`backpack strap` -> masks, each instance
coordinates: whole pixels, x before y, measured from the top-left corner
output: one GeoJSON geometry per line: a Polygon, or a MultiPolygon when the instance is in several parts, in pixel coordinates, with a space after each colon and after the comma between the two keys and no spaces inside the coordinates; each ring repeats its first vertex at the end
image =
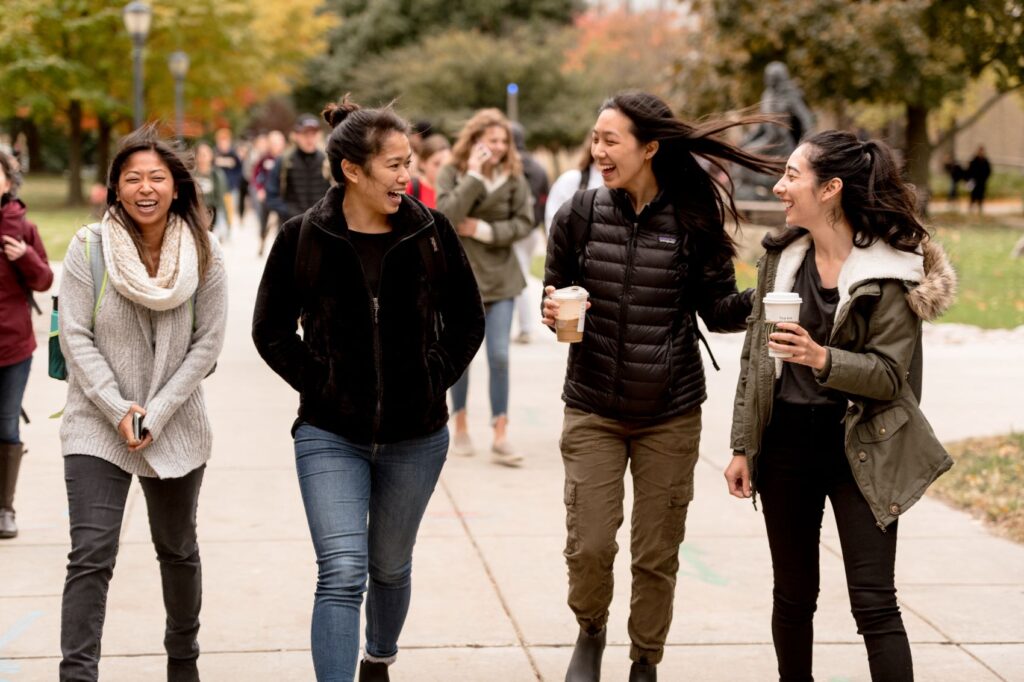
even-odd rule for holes
{"type": "Polygon", "coordinates": [[[97,314],[108,283],[108,275],[105,265],[102,248],[102,236],[100,230],[85,229],[85,247],[86,257],[89,262],[92,278],[94,294],[94,305],[92,313],[92,327],[94,328],[97,314]]]}
{"type": "Polygon", "coordinates": [[[572,200],[569,221],[569,234],[576,257],[576,268],[572,278],[570,278],[572,284],[582,284],[585,268],[585,249],[590,236],[595,200],[598,188],[575,192],[572,200]]]}
{"type": "Polygon", "coordinates": [[[322,259],[321,249],[315,242],[314,231],[318,228],[309,221],[308,213],[302,217],[295,254],[295,270],[294,277],[299,297],[300,307],[305,307],[306,300],[319,278],[322,259]]]}
{"type": "Polygon", "coordinates": [[[413,177],[411,181],[411,195],[418,200],[421,200],[422,188],[422,180],[418,177],[413,177]]]}

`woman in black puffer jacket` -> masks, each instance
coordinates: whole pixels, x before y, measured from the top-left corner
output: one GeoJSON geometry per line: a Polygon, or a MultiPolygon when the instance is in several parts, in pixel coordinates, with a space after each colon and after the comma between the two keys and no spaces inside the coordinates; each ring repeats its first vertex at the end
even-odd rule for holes
{"type": "Polygon", "coordinates": [[[591,150],[606,186],[579,194],[555,216],[547,252],[543,321],[553,327],[558,305],[549,295],[557,288],[580,283],[591,295],[583,341],[571,348],[563,398],[566,404],[561,447],[566,474],[565,493],[568,532],[569,602],[581,628],[566,682],[599,681],[608,610],[612,596],[612,566],[617,547],[614,536],[623,519],[623,477],[628,464],[635,485],[631,540],[633,580],[629,633],[632,643],[630,681],[654,680],[671,620],[674,588],[701,429],[701,406],[706,394],[696,314],[714,331],[741,331],[751,310],[751,292],[737,292],[733,267],[734,245],[724,227],[726,210],[735,213],[730,192],[697,163],[696,154],[724,172],[717,158],[767,173],[782,167],[718,140],[717,135],[749,120],[692,125],[679,120],[659,97],[641,93],[624,93],[605,101],[593,130],[591,150]]]}

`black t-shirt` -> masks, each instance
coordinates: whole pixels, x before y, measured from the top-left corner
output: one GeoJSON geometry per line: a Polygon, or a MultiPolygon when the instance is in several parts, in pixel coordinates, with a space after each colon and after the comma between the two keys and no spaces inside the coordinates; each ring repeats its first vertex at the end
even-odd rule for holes
{"type": "MultiPolygon", "coordinates": [[[[827,345],[833,328],[835,312],[839,299],[839,292],[837,288],[830,289],[823,287],[815,262],[815,250],[813,244],[808,250],[794,282],[794,292],[801,296],[799,323],[809,334],[814,341],[823,346],[827,345]]],[[[810,367],[783,361],[781,375],[775,386],[775,398],[786,403],[802,405],[846,405],[846,399],[838,392],[822,387],[816,380],[810,367]]]]}
{"type": "Polygon", "coordinates": [[[349,230],[349,236],[361,262],[366,279],[373,296],[376,297],[378,292],[383,258],[386,252],[395,242],[395,231],[384,233],[366,233],[349,230]]]}

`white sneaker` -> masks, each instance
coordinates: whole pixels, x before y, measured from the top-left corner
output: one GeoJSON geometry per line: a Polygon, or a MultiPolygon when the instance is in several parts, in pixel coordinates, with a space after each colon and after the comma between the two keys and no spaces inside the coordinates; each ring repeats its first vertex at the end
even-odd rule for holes
{"type": "Polygon", "coordinates": [[[514,342],[518,344],[529,344],[531,341],[531,337],[530,332],[526,331],[522,331],[514,338],[514,342]]]}
{"type": "Polygon", "coordinates": [[[522,466],[523,460],[523,456],[517,453],[507,440],[504,440],[499,443],[494,443],[491,448],[492,454],[492,460],[494,463],[513,468],[522,466]]]}
{"type": "Polygon", "coordinates": [[[459,432],[454,435],[451,442],[450,451],[453,456],[464,457],[470,457],[474,455],[474,449],[471,441],[468,432],[459,432]]]}

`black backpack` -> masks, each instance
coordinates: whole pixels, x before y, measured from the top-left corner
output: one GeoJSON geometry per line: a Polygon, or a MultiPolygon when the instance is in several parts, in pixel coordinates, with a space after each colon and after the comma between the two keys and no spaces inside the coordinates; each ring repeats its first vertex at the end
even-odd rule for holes
{"type": "MultiPolygon", "coordinates": [[[[570,280],[571,284],[582,285],[585,272],[585,249],[590,237],[590,232],[593,219],[595,197],[599,188],[576,191],[571,201],[571,209],[568,223],[569,229],[569,234],[576,258],[576,268],[570,280]]],[[[700,329],[697,318],[696,306],[689,306],[688,311],[692,319],[692,325],[699,341],[703,344],[716,371],[720,371],[720,367],[717,362],[706,339],[700,329]]]]}

